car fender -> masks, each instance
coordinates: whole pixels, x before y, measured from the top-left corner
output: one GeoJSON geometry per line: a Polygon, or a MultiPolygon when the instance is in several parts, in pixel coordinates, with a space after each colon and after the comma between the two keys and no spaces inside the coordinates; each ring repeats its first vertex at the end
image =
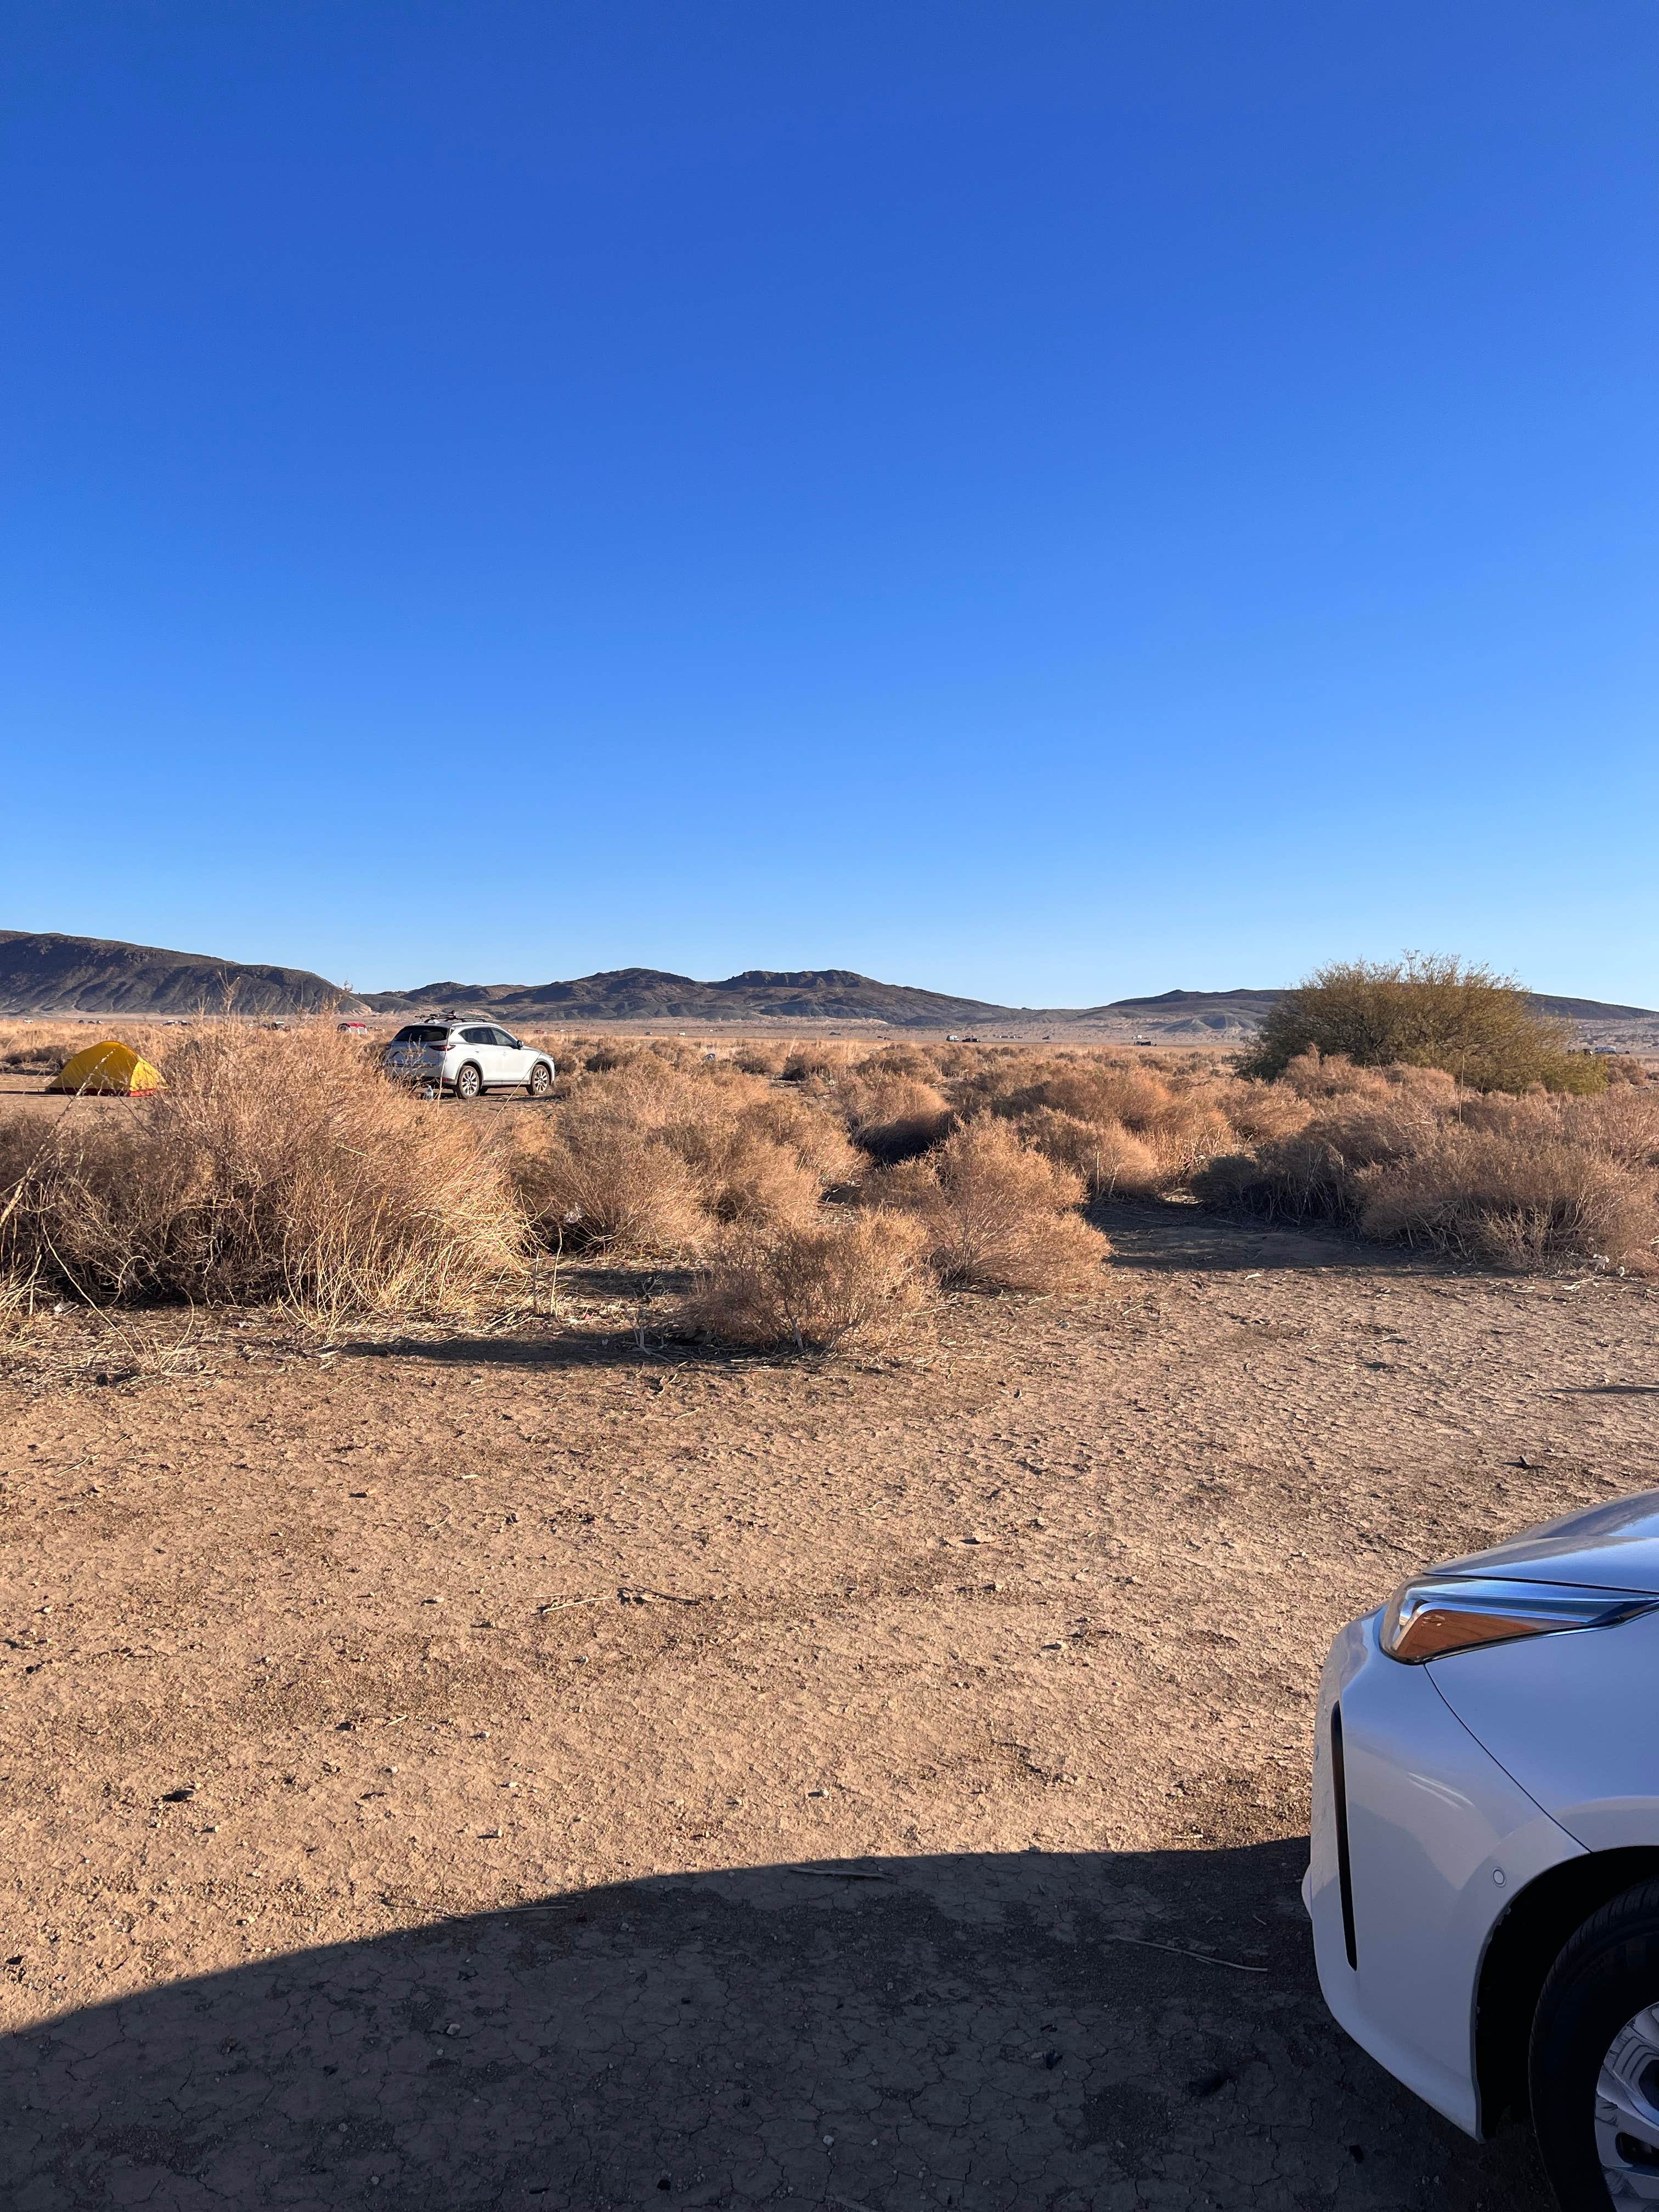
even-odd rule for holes
{"type": "Polygon", "coordinates": [[[1427,1667],[1448,1705],[1518,1784],[1587,1849],[1595,1851],[1659,1846],[1659,1735],[1645,1721],[1659,1685],[1659,1608],[1613,1627],[1571,1631],[1450,1655],[1427,1667]]]}
{"type": "Polygon", "coordinates": [[[1582,1846],[1488,1754],[1444,1700],[1427,1669],[1399,1664],[1379,1650],[1375,1615],[1340,1633],[1326,1669],[1316,1757],[1315,1849],[1307,1886],[1321,1988],[1334,2015],[1389,2070],[1470,2135],[1482,2130],[1475,2065],[1476,2001],[1485,1948],[1510,1895],[1563,1860],[1582,1856],[1582,1846]],[[1346,1811],[1355,1942],[1354,1965],[1346,1959],[1331,1741],[1332,1708],[1341,1711],[1346,1811]]]}

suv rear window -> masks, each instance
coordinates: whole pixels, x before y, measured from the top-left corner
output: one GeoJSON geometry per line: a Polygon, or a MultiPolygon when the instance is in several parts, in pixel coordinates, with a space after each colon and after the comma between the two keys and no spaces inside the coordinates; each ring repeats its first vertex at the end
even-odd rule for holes
{"type": "Polygon", "coordinates": [[[393,1040],[394,1043],[404,1043],[429,1045],[442,1045],[447,1043],[449,1033],[447,1026],[410,1024],[399,1030],[393,1040]]]}

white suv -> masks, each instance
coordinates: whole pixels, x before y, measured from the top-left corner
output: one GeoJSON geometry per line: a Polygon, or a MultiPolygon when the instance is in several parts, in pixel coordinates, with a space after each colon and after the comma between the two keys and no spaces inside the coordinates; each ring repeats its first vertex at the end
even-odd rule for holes
{"type": "Polygon", "coordinates": [[[532,1097],[546,1097],[553,1089],[556,1065],[546,1054],[523,1045],[500,1027],[478,1020],[446,1019],[435,1022],[410,1024],[399,1030],[384,1051],[386,1071],[434,1096],[447,1086],[461,1100],[473,1100],[488,1090],[523,1087],[532,1097]]]}

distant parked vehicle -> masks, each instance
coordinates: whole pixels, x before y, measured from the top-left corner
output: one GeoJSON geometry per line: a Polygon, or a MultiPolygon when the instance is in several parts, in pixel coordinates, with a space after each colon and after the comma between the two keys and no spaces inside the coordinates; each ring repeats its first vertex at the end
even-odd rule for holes
{"type": "Polygon", "coordinates": [[[497,1025],[479,1021],[447,1019],[404,1025],[386,1047],[383,1062],[388,1073],[434,1097],[448,1089],[459,1099],[471,1101],[490,1090],[522,1088],[535,1098],[550,1094],[556,1074],[555,1062],[544,1052],[525,1046],[497,1025]]]}

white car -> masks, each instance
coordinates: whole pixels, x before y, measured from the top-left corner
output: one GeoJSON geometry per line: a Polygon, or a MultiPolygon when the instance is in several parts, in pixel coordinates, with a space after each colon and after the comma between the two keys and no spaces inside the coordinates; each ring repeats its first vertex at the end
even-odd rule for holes
{"type": "Polygon", "coordinates": [[[1579,1513],[1418,1577],[1337,1636],[1323,1670],[1316,1744],[1311,1860],[1304,1886],[1323,1995],[1343,2027],[1389,2070],[1472,2136],[1486,2136],[1505,2109],[1530,2116],[1555,2192],[1566,2212],[1659,2203],[1659,1492],[1579,1513]]]}
{"type": "Polygon", "coordinates": [[[553,1089],[556,1065],[546,1053],[525,1046],[498,1026],[473,1018],[409,1024],[398,1031],[386,1049],[383,1062],[388,1073],[434,1095],[448,1087],[459,1099],[472,1100],[489,1090],[522,1087],[533,1097],[546,1097],[553,1089]]]}

